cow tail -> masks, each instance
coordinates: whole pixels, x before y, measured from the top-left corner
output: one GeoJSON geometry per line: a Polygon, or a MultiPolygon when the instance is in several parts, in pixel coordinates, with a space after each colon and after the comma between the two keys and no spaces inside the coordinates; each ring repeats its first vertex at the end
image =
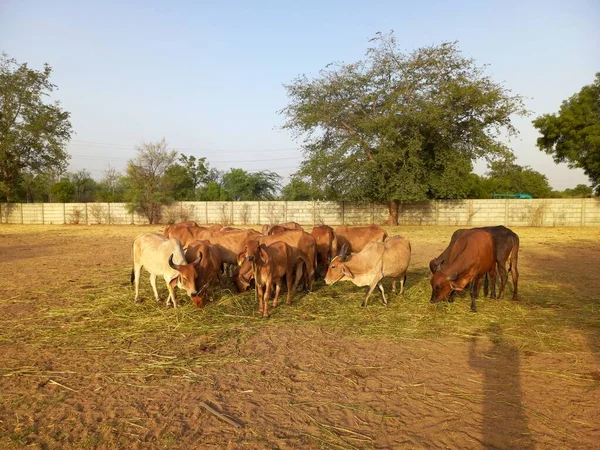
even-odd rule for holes
{"type": "Polygon", "coordinates": [[[517,270],[518,257],[519,245],[520,244],[518,236],[514,238],[514,244],[511,253],[509,265],[508,272],[511,272],[513,267],[517,270]]]}
{"type": "Polygon", "coordinates": [[[135,273],[134,269],[131,270],[130,282],[133,286],[135,279],[135,273]]]}

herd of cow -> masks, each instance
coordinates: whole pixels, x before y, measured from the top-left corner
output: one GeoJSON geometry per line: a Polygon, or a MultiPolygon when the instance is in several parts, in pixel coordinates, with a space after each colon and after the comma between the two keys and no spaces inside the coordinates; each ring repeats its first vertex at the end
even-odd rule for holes
{"type": "MultiPolygon", "coordinates": [[[[243,292],[255,285],[261,315],[268,317],[270,300],[274,289],[272,307],[276,307],[284,279],[287,287],[287,304],[291,303],[292,296],[300,284],[309,292],[316,276],[323,277],[327,285],[346,280],[358,286],[367,286],[366,297],[361,305],[366,306],[370,295],[377,286],[381,292],[383,303],[388,304],[382,282],[383,278],[392,278],[392,291],[396,293],[396,281],[400,281],[400,295],[403,291],[411,255],[411,246],[409,240],[401,236],[388,237],[387,231],[376,225],[361,227],[339,226],[334,229],[328,225],[315,226],[309,234],[296,222],[263,226],[262,232],[216,225],[203,228],[191,220],[166,227],[164,234],[145,233],[135,238],[133,245],[133,268],[130,281],[135,285],[135,302],[139,301],[139,283],[142,266],[150,273],[150,280],[156,300],[160,301],[156,285],[157,275],[165,279],[169,293],[166,303],[176,307],[175,286],[185,290],[196,306],[203,308],[213,294],[213,287],[219,284],[223,287],[229,277],[239,292],[243,292]]],[[[471,311],[476,311],[476,298],[484,280],[484,294],[488,296],[488,274],[491,285],[491,298],[496,298],[496,272],[500,274],[499,299],[503,294],[510,271],[513,283],[513,299],[517,297],[518,274],[517,266],[519,238],[513,231],[503,226],[456,230],[452,236],[451,242],[441,255],[430,262],[432,292],[431,303],[438,302],[446,298],[451,302],[456,291],[462,291],[470,284],[471,311]]]]}

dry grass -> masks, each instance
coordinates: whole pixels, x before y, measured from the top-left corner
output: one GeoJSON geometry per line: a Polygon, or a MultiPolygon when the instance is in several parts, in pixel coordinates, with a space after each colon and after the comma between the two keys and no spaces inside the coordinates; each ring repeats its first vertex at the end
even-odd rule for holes
{"type": "MultiPolygon", "coordinates": [[[[64,279],[56,279],[54,285],[45,284],[34,290],[35,297],[53,292],[60,293],[60,304],[53,303],[30,321],[18,320],[0,336],[0,342],[27,342],[45,345],[97,347],[100,342],[123,345],[149,336],[157,349],[168,350],[173,334],[201,336],[218,345],[246,336],[263,327],[282,326],[311,326],[364,338],[417,339],[488,335],[493,339],[501,339],[523,350],[556,352],[581,349],[581,335],[591,333],[597,336],[600,312],[600,299],[593,293],[599,277],[596,268],[600,261],[578,261],[574,252],[598,249],[599,231],[594,229],[521,229],[520,294],[520,301],[510,301],[510,280],[504,300],[479,299],[477,314],[470,313],[468,296],[458,297],[455,303],[429,304],[430,288],[427,261],[442,249],[453,227],[413,227],[389,229],[390,233],[407,235],[413,243],[413,263],[409,271],[407,289],[403,296],[392,295],[390,281],[384,283],[391,300],[389,306],[382,306],[378,292],[374,293],[367,308],[359,307],[365,293],[347,282],[325,287],[322,281],[316,282],[314,292],[297,294],[291,307],[283,304],[273,311],[271,320],[260,319],[252,292],[239,295],[225,289],[216,295],[216,300],[203,310],[196,309],[188,301],[179,309],[166,309],[163,303],[155,303],[145,274],[141,283],[143,304],[134,304],[132,290],[128,282],[130,268],[126,255],[115,255],[123,264],[90,271],[86,278],[86,290],[64,289],[64,279]],[[563,273],[543,258],[544,253],[562,263],[567,257],[574,273],[563,273]],[[578,280],[588,280],[585,286],[578,286],[578,280]]],[[[137,233],[160,227],[60,227],[17,226],[0,228],[3,234],[37,234],[43,231],[43,239],[120,239],[126,242],[137,233]]],[[[15,297],[1,299],[0,304],[27,303],[35,300],[23,293],[15,297]]],[[[159,282],[159,292],[165,298],[166,290],[159,282]]]]}

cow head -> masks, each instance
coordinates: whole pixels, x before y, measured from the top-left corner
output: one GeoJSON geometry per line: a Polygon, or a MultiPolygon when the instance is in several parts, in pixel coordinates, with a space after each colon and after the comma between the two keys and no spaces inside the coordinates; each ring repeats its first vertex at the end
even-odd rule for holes
{"type": "Polygon", "coordinates": [[[441,301],[447,297],[452,291],[462,291],[463,289],[456,282],[458,278],[458,274],[456,273],[449,275],[442,272],[435,272],[431,279],[432,292],[430,300],[431,303],[436,303],[441,301]]]}
{"type": "Polygon", "coordinates": [[[203,308],[205,308],[204,307],[208,301],[208,296],[210,295],[209,288],[208,290],[209,283],[206,283],[204,286],[200,287],[194,296],[191,297],[192,300],[196,307],[203,308]]]}
{"type": "Polygon", "coordinates": [[[254,277],[252,263],[246,260],[245,260],[234,270],[232,278],[238,292],[245,292],[251,287],[254,277]]]}
{"type": "Polygon", "coordinates": [[[202,254],[193,262],[188,264],[182,264],[178,265],[173,262],[173,254],[169,258],[169,266],[178,272],[178,275],[171,280],[169,284],[172,288],[176,285],[180,288],[185,290],[188,296],[192,297],[197,294],[197,290],[195,284],[197,273],[196,265],[202,260],[202,254]]]}
{"type": "Polygon", "coordinates": [[[352,279],[354,278],[354,274],[351,271],[347,266],[345,262],[346,260],[340,256],[335,256],[332,260],[327,271],[325,278],[325,282],[327,285],[331,285],[343,279],[344,277],[352,279]]]}

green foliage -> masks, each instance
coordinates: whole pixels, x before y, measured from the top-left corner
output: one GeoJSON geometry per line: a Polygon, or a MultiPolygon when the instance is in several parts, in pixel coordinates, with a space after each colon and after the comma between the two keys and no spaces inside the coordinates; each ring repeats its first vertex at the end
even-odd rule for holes
{"type": "Polygon", "coordinates": [[[592,197],[594,192],[591,187],[583,184],[578,184],[575,188],[571,189],[568,188],[564,190],[564,197],[585,198],[592,197]]]}
{"type": "Polygon", "coordinates": [[[48,169],[55,169],[60,172],[66,168],[68,157],[65,147],[70,139],[72,130],[68,112],[61,109],[59,102],[48,104],[45,100],[56,87],[49,80],[52,70],[46,63],[43,70],[39,71],[27,68],[27,64],[20,64],[3,53],[0,59],[0,195],[8,201],[14,201],[21,182],[25,173],[35,175],[48,169]]]}
{"type": "Polygon", "coordinates": [[[95,193],[98,188],[97,183],[91,177],[90,173],[83,169],[77,172],[69,174],[68,176],[75,189],[75,196],[74,198],[75,202],[90,202],[94,200],[95,193]]]}
{"type": "Polygon", "coordinates": [[[595,188],[596,195],[600,195],[600,72],[598,72],[594,82],[590,85],[585,86],[577,93],[563,102],[557,114],[545,114],[535,119],[532,124],[538,129],[542,136],[537,139],[537,146],[546,153],[552,155],[556,163],[567,162],[570,168],[582,168],[595,188]]]}
{"type": "Polygon", "coordinates": [[[224,192],[225,200],[231,200],[235,201],[244,200],[272,200],[276,198],[280,183],[281,178],[278,174],[268,171],[263,171],[252,173],[247,172],[242,169],[237,168],[231,170],[223,175],[222,191],[224,192]]]}
{"type": "Polygon", "coordinates": [[[127,178],[122,176],[115,168],[109,165],[105,171],[102,180],[98,183],[95,197],[96,201],[109,202],[123,202],[125,191],[127,191],[129,187],[129,183],[127,178]]]}
{"type": "Polygon", "coordinates": [[[393,35],[378,34],[374,39],[376,46],[369,49],[364,60],[349,64],[331,64],[312,80],[302,75],[286,86],[290,102],[281,112],[286,117],[285,127],[304,140],[305,158],[299,171],[299,176],[306,177],[332,195],[345,200],[364,200],[406,202],[420,201],[429,198],[458,198],[467,196],[469,186],[465,181],[476,158],[494,159],[509,156],[510,150],[500,141],[500,132],[513,136],[516,132],[510,121],[511,115],[526,115],[521,96],[512,96],[507,89],[484,74],[483,69],[461,54],[456,43],[445,43],[438,46],[421,48],[408,55],[400,52],[393,35]]]}
{"type": "Polygon", "coordinates": [[[315,188],[308,182],[294,176],[287,185],[283,187],[281,197],[283,200],[294,201],[304,201],[316,199],[324,199],[325,195],[323,191],[315,188]]]}
{"type": "Polygon", "coordinates": [[[72,202],[75,198],[76,192],[76,188],[74,184],[67,178],[63,178],[57,183],[56,183],[51,187],[50,192],[54,201],[62,203],[72,202]]]}
{"type": "Polygon", "coordinates": [[[136,147],[137,153],[136,159],[128,161],[127,168],[127,175],[129,187],[125,195],[128,208],[131,212],[135,211],[146,216],[151,224],[160,219],[160,208],[162,204],[169,203],[172,199],[172,193],[165,183],[164,176],[168,168],[173,165],[177,156],[177,152],[169,150],[164,137],[161,141],[150,143],[144,143],[136,147]]]}
{"type": "Polygon", "coordinates": [[[531,195],[536,198],[547,198],[551,196],[552,190],[549,184],[546,176],[534,170],[527,166],[520,166],[514,163],[514,158],[510,157],[503,161],[492,162],[487,177],[485,190],[490,193],[526,193],[531,195]]]}
{"type": "Polygon", "coordinates": [[[226,194],[223,190],[219,182],[215,181],[209,181],[204,188],[202,188],[199,195],[199,199],[203,201],[210,201],[227,200],[226,194]]]}

